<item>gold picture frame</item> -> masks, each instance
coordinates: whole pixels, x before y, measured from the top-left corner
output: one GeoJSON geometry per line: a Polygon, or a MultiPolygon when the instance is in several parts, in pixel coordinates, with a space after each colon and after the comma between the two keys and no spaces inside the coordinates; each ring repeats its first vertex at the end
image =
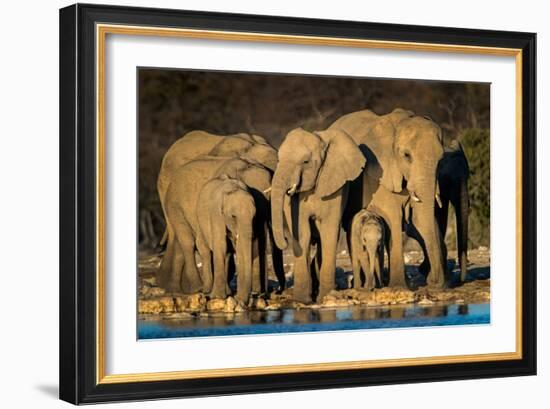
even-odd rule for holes
{"type": "MultiPolygon", "coordinates": [[[[411,41],[391,38],[391,25],[381,26],[379,38],[365,38],[361,28],[370,29],[367,23],[357,23],[357,37],[338,36],[338,26],[322,21],[316,23],[318,35],[288,34],[284,30],[293,31],[302,22],[298,19],[274,18],[279,25],[279,31],[272,28],[267,32],[234,30],[221,27],[231,23],[231,15],[222,25],[213,15],[211,27],[196,28],[191,23],[199,16],[186,12],[174,12],[175,19],[180,18],[180,28],[174,24],[164,25],[161,15],[156,10],[86,6],[72,6],[61,10],[62,36],[73,36],[69,46],[62,50],[61,58],[78,65],[75,54],[79,47],[84,55],[94,57],[92,61],[86,60],[87,70],[77,66],[74,73],[76,81],[85,81],[88,95],[93,93],[95,117],[94,145],[96,154],[93,161],[94,173],[92,187],[95,192],[94,275],[93,303],[95,307],[94,328],[94,350],[90,351],[89,342],[86,347],[87,365],[93,355],[94,368],[86,368],[86,373],[71,380],[67,373],[62,373],[61,398],[73,402],[88,402],[108,400],[120,395],[120,399],[149,398],[138,394],[139,385],[169,381],[212,380],[231,377],[245,378],[302,373],[320,373],[329,374],[335,371],[367,371],[371,369],[411,368],[423,366],[484,365],[507,361],[511,372],[533,373],[533,342],[534,322],[532,317],[534,274],[531,267],[526,272],[526,266],[534,266],[533,249],[525,256],[524,251],[527,240],[533,237],[532,208],[526,209],[525,204],[533,193],[532,177],[533,169],[525,167],[524,159],[533,155],[530,145],[534,143],[533,117],[534,35],[522,33],[499,33],[501,40],[487,46],[492,40],[483,31],[471,33],[457,29],[441,29],[429,36],[433,41],[426,42],[416,41],[414,33],[422,32],[423,28],[411,27],[402,37],[410,36],[411,41]],[[112,35],[147,36],[253,42],[364,48],[508,56],[515,58],[516,72],[516,261],[516,343],[514,352],[342,362],[324,362],[308,364],[145,373],[105,374],[105,313],[105,109],[106,105],[105,68],[105,45],[107,37],[112,35]],[[451,43],[445,37],[452,31],[463,42],[451,43]],[[83,379],[88,384],[86,388],[69,388],[83,379]],[[140,19],[156,19],[157,24],[141,24],[140,19]],[[85,33],[78,39],[76,27],[85,33]],[[115,12],[126,14],[124,19],[120,19],[115,12]],[[95,73],[93,78],[89,78],[90,71],[95,73]]],[[[182,382],[171,396],[183,396],[208,393],[203,390],[190,388],[182,382]]],[[[62,100],[62,116],[78,109],[74,100],[62,100]]],[[[62,299],[62,309],[76,310],[84,306],[75,301],[68,305],[62,299]]],[[[89,137],[75,134],[74,129],[70,132],[62,133],[62,140],[89,137]]],[[[72,359],[75,369],[80,358],[71,350],[63,359],[72,359]]],[[[67,189],[61,194],[78,209],[78,204],[67,189]]],[[[62,350],[63,338],[74,339],[69,327],[62,327],[62,350]]],[[[83,274],[62,267],[61,276],[83,274]]],[[[247,16],[251,25],[261,25],[263,21],[247,16]]],[[[62,241],[64,232],[75,233],[62,222],[62,241]]],[[[161,391],[149,394],[151,398],[163,396],[161,391]]],[[[250,386],[248,391],[261,390],[261,386],[250,386]]],[[[450,379],[461,375],[457,373],[445,375],[450,379]]],[[[495,377],[501,373],[495,369],[495,377]]],[[[75,170],[66,164],[66,169],[75,170]]]]}

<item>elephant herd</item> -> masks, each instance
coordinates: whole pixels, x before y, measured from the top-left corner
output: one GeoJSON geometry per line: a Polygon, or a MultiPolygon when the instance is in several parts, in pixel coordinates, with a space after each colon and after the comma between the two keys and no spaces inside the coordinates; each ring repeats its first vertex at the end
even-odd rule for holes
{"type": "Polygon", "coordinates": [[[461,278],[465,280],[469,201],[467,192],[468,164],[458,141],[444,149],[440,127],[430,119],[401,108],[384,115],[365,110],[344,115],[323,131],[310,132],[300,128],[289,131],[277,151],[260,136],[244,134],[219,136],[200,131],[190,132],[175,142],[164,155],[158,179],[157,187],[166,222],[166,231],[162,241],[166,248],[157,277],[159,285],[171,292],[195,293],[202,292],[212,298],[225,298],[231,294],[229,283],[236,273],[236,301],[246,306],[252,294],[267,294],[267,249],[271,249],[271,264],[282,292],[286,285],[282,251],[288,247],[294,257],[293,299],[304,304],[322,300],[335,286],[336,257],[340,231],[345,232],[352,261],[354,288],[372,289],[377,286],[405,287],[406,283],[403,253],[403,232],[417,240],[426,255],[419,271],[425,274],[427,284],[439,287],[446,286],[446,249],[444,241],[449,203],[453,205],[457,218],[457,236],[461,278]],[[384,274],[384,248],[388,254],[388,274],[384,274]]]}

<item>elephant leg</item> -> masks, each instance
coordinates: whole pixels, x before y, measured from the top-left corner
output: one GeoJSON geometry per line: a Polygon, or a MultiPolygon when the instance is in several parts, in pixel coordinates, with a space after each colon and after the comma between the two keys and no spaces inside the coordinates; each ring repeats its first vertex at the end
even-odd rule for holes
{"type": "Polygon", "coordinates": [[[320,276],[320,270],[322,263],[322,252],[320,244],[317,242],[315,245],[315,253],[312,257],[310,253],[311,260],[310,264],[310,268],[312,283],[312,298],[315,298],[317,295],[319,290],[320,276]]]}
{"type": "Polygon", "coordinates": [[[212,256],[211,251],[205,242],[199,239],[196,244],[197,244],[197,249],[201,257],[202,263],[202,273],[201,277],[203,285],[203,289],[204,293],[209,293],[212,289],[213,282],[212,263],[212,256]]]}
{"type": "MultiPolygon", "coordinates": [[[[349,248],[352,249],[353,253],[351,253],[351,257],[353,277],[353,289],[361,289],[363,286],[361,275],[361,266],[359,248],[355,248],[355,245],[352,243],[349,248]]],[[[359,246],[359,244],[356,245],[359,246]]]]}
{"type": "Polygon", "coordinates": [[[285,289],[286,285],[286,279],[284,269],[283,257],[283,253],[276,245],[274,241],[271,229],[268,229],[270,237],[271,252],[272,260],[272,267],[275,274],[277,278],[279,285],[279,292],[281,292],[285,289]]]}
{"type": "Polygon", "coordinates": [[[269,290],[269,286],[267,260],[267,241],[268,229],[266,224],[263,224],[261,227],[258,239],[258,250],[259,264],[259,268],[261,283],[261,293],[267,294],[269,290]]]}
{"type": "Polygon", "coordinates": [[[414,237],[417,241],[422,249],[423,255],[424,256],[422,261],[420,265],[419,266],[418,270],[424,277],[425,278],[427,277],[430,270],[430,264],[428,256],[428,253],[425,242],[416,229],[415,230],[413,226],[414,233],[414,237]]]}
{"type": "Polygon", "coordinates": [[[309,253],[310,249],[311,232],[308,220],[301,220],[300,227],[300,232],[298,245],[299,249],[295,249],[294,272],[294,279],[293,298],[297,301],[306,304],[312,303],[312,283],[309,263],[310,259],[309,253]]]}
{"type": "Polygon", "coordinates": [[[375,272],[375,286],[379,288],[382,287],[382,277],[384,258],[383,247],[381,247],[383,251],[378,251],[374,265],[375,269],[374,274],[375,272]]]}
{"type": "Polygon", "coordinates": [[[231,289],[229,285],[235,276],[236,270],[234,255],[233,253],[227,253],[225,259],[225,266],[224,271],[226,278],[227,276],[226,285],[226,293],[229,294],[231,293],[231,289]]]}
{"type": "Polygon", "coordinates": [[[253,240],[252,245],[252,293],[259,294],[262,292],[262,276],[260,258],[259,239],[257,238],[253,240]]]}
{"type": "Polygon", "coordinates": [[[181,240],[178,237],[178,242],[183,252],[183,260],[185,260],[184,267],[184,273],[182,276],[181,283],[182,289],[185,294],[193,294],[202,291],[202,282],[196,265],[195,256],[195,246],[193,241],[190,237],[186,237],[181,240]]]}
{"type": "Polygon", "coordinates": [[[376,267],[377,265],[378,282],[378,286],[379,288],[384,286],[385,284],[385,271],[384,267],[385,265],[385,261],[384,257],[385,255],[384,251],[385,247],[384,241],[383,239],[378,250],[376,267]]]}
{"type": "Polygon", "coordinates": [[[181,288],[184,294],[190,294],[196,293],[202,290],[202,284],[195,260],[195,242],[193,233],[185,220],[181,217],[173,217],[173,230],[175,234],[176,247],[174,247],[175,252],[174,255],[178,254],[180,249],[183,253],[183,257],[173,261],[172,272],[176,272],[183,264],[183,270],[184,274],[181,275],[181,288]]]}
{"type": "Polygon", "coordinates": [[[460,190],[452,204],[455,210],[456,219],[457,241],[457,250],[461,273],[461,281],[465,281],[467,274],[467,256],[469,219],[468,221],[469,200],[466,181],[462,181],[460,188],[460,190]]]}
{"type": "Polygon", "coordinates": [[[388,223],[390,229],[389,246],[390,277],[389,284],[390,287],[406,287],[405,278],[405,272],[403,256],[403,240],[401,232],[402,228],[401,223],[401,218],[395,217],[388,223]]]}
{"type": "MultiPolygon", "coordinates": [[[[448,218],[449,198],[444,195],[443,193],[441,198],[442,206],[436,206],[435,209],[436,220],[439,227],[441,238],[444,243],[448,224],[448,218]]],[[[430,267],[427,250],[425,244],[421,244],[424,255],[424,259],[419,267],[419,271],[426,277],[427,277],[430,267]]],[[[446,255],[444,259],[446,260],[446,255]]]]}
{"type": "MultiPolygon", "coordinates": [[[[357,251],[354,249],[354,245],[352,242],[352,237],[350,224],[346,227],[343,226],[344,230],[344,234],[346,235],[346,242],[348,250],[348,256],[350,259],[352,267],[352,272],[354,272],[353,267],[353,255],[354,251],[357,251]]],[[[354,288],[359,288],[355,286],[355,272],[354,274],[354,288]]]]}
{"type": "Polygon", "coordinates": [[[339,223],[320,223],[319,229],[321,240],[321,250],[323,259],[320,271],[320,278],[319,293],[317,298],[320,302],[331,291],[335,288],[335,280],[336,258],[337,249],[340,227],[339,223]]]}
{"type": "Polygon", "coordinates": [[[157,276],[159,286],[170,292],[181,292],[181,285],[182,265],[178,269],[174,269],[175,262],[174,258],[181,256],[181,249],[176,249],[177,243],[175,237],[169,237],[167,244],[167,248],[158,271],[157,276]]]}
{"type": "Polygon", "coordinates": [[[441,199],[442,205],[441,207],[437,206],[435,209],[436,218],[442,236],[445,237],[447,229],[448,222],[448,218],[449,198],[444,196],[441,199]]]}
{"type": "Polygon", "coordinates": [[[200,282],[199,285],[198,290],[195,291],[192,287],[185,287],[183,279],[182,271],[186,263],[185,262],[184,253],[178,248],[176,243],[174,254],[172,261],[172,270],[173,274],[172,278],[173,282],[168,286],[171,288],[178,288],[185,293],[189,294],[193,292],[197,292],[200,291],[200,282]],[[178,283],[175,281],[179,279],[178,283]]]}
{"type": "Polygon", "coordinates": [[[218,249],[214,249],[213,254],[214,277],[212,290],[210,296],[213,300],[214,298],[225,299],[228,294],[227,273],[226,265],[226,254],[218,249]]]}

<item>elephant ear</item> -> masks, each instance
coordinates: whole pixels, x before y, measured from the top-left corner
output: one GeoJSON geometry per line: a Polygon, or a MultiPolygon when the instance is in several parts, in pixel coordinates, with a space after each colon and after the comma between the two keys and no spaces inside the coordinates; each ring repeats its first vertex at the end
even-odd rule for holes
{"type": "MultiPolygon", "coordinates": [[[[386,150],[379,155],[378,161],[382,170],[382,175],[379,182],[389,191],[398,193],[402,191],[404,176],[398,165],[393,143],[386,145],[386,150]]],[[[400,108],[396,108],[388,115],[382,117],[378,124],[372,129],[376,135],[377,139],[383,141],[390,137],[392,141],[395,141],[397,130],[401,122],[414,116],[414,112],[400,108]]]]}
{"type": "Polygon", "coordinates": [[[396,161],[393,157],[385,162],[381,160],[382,172],[382,176],[380,179],[380,183],[387,189],[392,192],[398,193],[402,191],[403,179],[404,177],[399,168],[396,161]]]}
{"type": "Polygon", "coordinates": [[[382,173],[381,172],[380,182],[383,187],[392,192],[398,193],[402,191],[403,182],[404,176],[399,167],[394,146],[398,123],[398,121],[408,117],[406,111],[400,111],[396,114],[394,111],[389,117],[382,120],[373,128],[374,137],[380,141],[389,141],[383,145],[383,150],[377,153],[377,160],[380,166],[382,173]]]}
{"type": "Polygon", "coordinates": [[[220,177],[212,180],[205,184],[199,195],[197,206],[197,218],[199,221],[199,232],[202,236],[202,240],[206,243],[210,250],[214,250],[214,245],[216,238],[225,237],[225,223],[223,215],[223,201],[225,193],[222,184],[224,180],[228,179],[228,176],[224,175],[220,177]]]}
{"type": "Polygon", "coordinates": [[[328,130],[315,133],[326,143],[325,157],[318,176],[316,190],[317,194],[324,198],[333,194],[341,188],[347,181],[351,181],[357,178],[361,173],[366,163],[365,157],[353,140],[348,134],[343,131],[335,129],[328,130]]]}

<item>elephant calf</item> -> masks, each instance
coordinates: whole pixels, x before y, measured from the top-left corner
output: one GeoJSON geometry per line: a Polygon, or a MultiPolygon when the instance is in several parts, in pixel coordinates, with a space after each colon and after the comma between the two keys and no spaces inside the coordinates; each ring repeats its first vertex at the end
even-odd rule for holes
{"type": "Polygon", "coordinates": [[[384,263],[384,248],[385,232],[384,223],[381,217],[372,211],[364,209],[356,214],[352,221],[351,234],[351,253],[353,273],[354,289],[365,288],[371,290],[377,285],[381,285],[382,274],[384,263]],[[362,286],[361,273],[362,269],[365,276],[365,282],[362,286]]]}
{"type": "Polygon", "coordinates": [[[210,294],[210,298],[227,298],[227,279],[226,256],[228,252],[227,245],[227,239],[231,241],[236,254],[237,280],[237,289],[236,300],[245,305],[248,301],[252,286],[252,263],[253,223],[256,211],[254,199],[244,183],[236,179],[230,178],[225,174],[211,180],[205,184],[200,193],[197,208],[199,231],[197,238],[197,245],[206,271],[210,270],[209,264],[213,258],[213,273],[214,277],[212,290],[210,294]]]}

